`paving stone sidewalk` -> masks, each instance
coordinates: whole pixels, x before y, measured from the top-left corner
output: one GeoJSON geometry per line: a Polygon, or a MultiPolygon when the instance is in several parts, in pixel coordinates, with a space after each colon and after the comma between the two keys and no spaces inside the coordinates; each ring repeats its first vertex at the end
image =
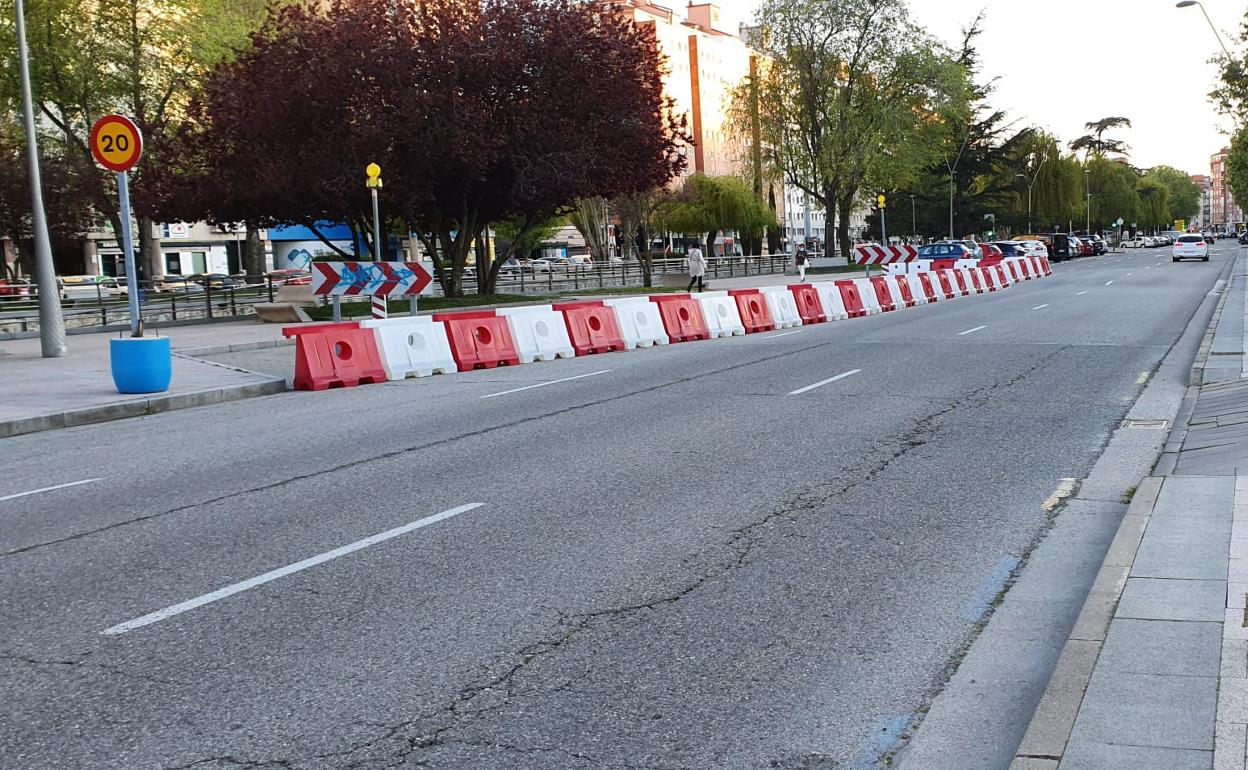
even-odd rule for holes
{"type": "Polygon", "coordinates": [[[1201,360],[1197,361],[1190,390],[1153,475],[1141,482],[1010,769],[1014,770],[1185,770],[1189,768],[1241,770],[1248,768],[1248,545],[1248,379],[1243,371],[1248,307],[1246,264],[1242,257],[1232,271],[1220,314],[1215,315],[1201,360]]]}
{"type": "Polygon", "coordinates": [[[41,358],[39,339],[0,340],[0,375],[5,385],[6,397],[0,404],[0,438],[46,430],[281,392],[287,388],[282,377],[201,360],[195,357],[203,352],[269,347],[285,344],[279,326],[245,322],[176,327],[159,332],[170,337],[174,351],[172,383],[168,392],[143,396],[119,394],[112,382],[108,343],[114,333],[71,335],[68,340],[69,356],[53,359],[41,358]]]}

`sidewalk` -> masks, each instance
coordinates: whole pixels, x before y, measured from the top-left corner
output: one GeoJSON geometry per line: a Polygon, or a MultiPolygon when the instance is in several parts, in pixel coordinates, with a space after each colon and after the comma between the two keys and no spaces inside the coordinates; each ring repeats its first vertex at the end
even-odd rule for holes
{"type": "Polygon", "coordinates": [[[1245,259],[1239,258],[1193,369],[1190,388],[1154,473],[1139,484],[1012,764],[1011,770],[1160,769],[1208,768],[1245,770],[1248,733],[1248,505],[1248,382],[1242,371],[1246,341],[1245,259]]]}
{"type": "Polygon", "coordinates": [[[163,336],[170,336],[174,352],[172,384],[167,392],[146,397],[118,394],[111,379],[108,341],[115,333],[73,335],[68,338],[69,356],[55,359],[41,358],[39,339],[0,340],[0,370],[5,386],[5,397],[0,403],[0,438],[34,432],[283,392],[287,387],[283,378],[201,360],[195,357],[209,352],[277,346],[287,342],[281,336],[281,326],[246,322],[233,322],[174,327],[160,331],[163,336]]]}

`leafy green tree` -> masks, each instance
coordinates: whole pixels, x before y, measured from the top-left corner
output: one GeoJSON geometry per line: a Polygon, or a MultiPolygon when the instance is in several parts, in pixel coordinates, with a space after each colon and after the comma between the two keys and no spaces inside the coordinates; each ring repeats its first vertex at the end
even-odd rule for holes
{"type": "Polygon", "coordinates": [[[1150,169],[1149,173],[1161,179],[1169,190],[1168,205],[1171,219],[1190,219],[1199,213],[1201,192],[1188,174],[1169,166],[1161,165],[1150,169]]]}
{"type": "Polygon", "coordinates": [[[1091,203],[1092,226],[1094,230],[1106,228],[1111,222],[1121,218],[1128,224],[1137,220],[1136,208],[1138,204],[1137,185],[1138,174],[1127,164],[1094,155],[1085,167],[1090,171],[1089,181],[1092,194],[1091,203]]]}
{"type": "Polygon", "coordinates": [[[1236,201],[1248,201],[1248,128],[1240,128],[1232,137],[1229,153],[1226,160],[1226,175],[1233,195],[1236,201]]]}
{"type": "Polygon", "coordinates": [[[707,256],[713,255],[715,239],[720,232],[735,231],[743,238],[760,237],[765,228],[777,225],[774,214],[766,203],[759,200],[746,182],[736,177],[713,177],[696,174],[686,179],[681,189],[663,207],[662,220],[674,230],[687,233],[697,233],[705,239],[707,256]]]}
{"type": "MultiPolygon", "coordinates": [[[[837,211],[837,238],[843,255],[850,256],[849,214],[863,198],[913,182],[915,172],[936,157],[949,126],[966,121],[965,71],[950,53],[911,21],[904,0],[766,0],[759,12],[760,31],[756,42],[770,57],[760,77],[757,89],[762,160],[769,176],[783,175],[784,181],[817,199],[829,213],[837,211]]],[[[751,116],[749,90],[739,90],[733,112],[738,125],[751,116]]]]}
{"type": "MultiPolygon", "coordinates": [[[[166,148],[188,104],[213,66],[230,56],[234,49],[246,44],[250,33],[258,28],[264,14],[265,0],[30,0],[26,3],[32,68],[32,84],[42,121],[67,152],[77,154],[84,163],[81,182],[118,233],[121,229],[112,174],[94,165],[88,144],[90,127],[97,118],[112,111],[132,116],[145,135],[145,153],[133,184],[136,211],[139,215],[139,242],[145,275],[153,278],[165,272],[157,241],[152,234],[153,219],[148,209],[152,201],[144,179],[157,166],[170,160],[166,148]]],[[[5,62],[14,60],[15,41],[9,21],[15,13],[12,0],[0,0],[0,42],[5,62]]],[[[3,90],[15,94],[15,71],[0,68],[0,76],[8,81],[3,90]]]]}
{"type": "Polygon", "coordinates": [[[1131,128],[1131,121],[1125,117],[1112,116],[1086,123],[1085,127],[1090,133],[1080,137],[1070,143],[1071,151],[1077,153],[1081,151],[1085,153],[1085,162],[1089,161],[1093,155],[1107,155],[1113,153],[1125,155],[1130,147],[1120,140],[1107,139],[1103,136],[1106,131],[1117,128],[1131,128]]]}
{"type": "Polygon", "coordinates": [[[1167,228],[1173,223],[1168,204],[1170,192],[1163,178],[1153,173],[1148,173],[1141,177],[1137,183],[1137,193],[1139,198],[1136,220],[1139,226],[1146,228],[1167,228]]]}

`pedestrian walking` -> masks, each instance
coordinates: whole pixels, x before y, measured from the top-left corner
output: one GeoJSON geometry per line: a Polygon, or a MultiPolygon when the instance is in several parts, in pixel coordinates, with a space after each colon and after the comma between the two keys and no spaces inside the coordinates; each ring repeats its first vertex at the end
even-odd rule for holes
{"type": "Polygon", "coordinates": [[[804,283],[808,260],[806,252],[804,247],[799,247],[795,256],[795,261],[800,277],[800,283],[804,283]]]}
{"type": "Polygon", "coordinates": [[[686,291],[692,291],[694,284],[697,284],[699,293],[704,291],[704,279],[706,267],[706,261],[700,248],[695,246],[687,253],[688,269],[691,280],[686,291]]]}

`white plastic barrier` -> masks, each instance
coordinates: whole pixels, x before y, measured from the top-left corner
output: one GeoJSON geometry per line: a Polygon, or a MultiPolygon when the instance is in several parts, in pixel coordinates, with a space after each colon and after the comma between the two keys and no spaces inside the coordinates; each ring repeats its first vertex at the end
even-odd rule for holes
{"type": "Polygon", "coordinates": [[[435,321],[427,316],[367,319],[360,321],[360,328],[372,329],[388,380],[401,380],[410,375],[427,376],[437,373],[446,374],[459,371],[452,355],[444,323],[435,321]]]}
{"type": "Polygon", "coordinates": [[[876,295],[874,286],[869,279],[865,278],[852,279],[857,288],[867,315],[878,314],[884,312],[876,295]]]}
{"type": "Polygon", "coordinates": [[[745,330],[735,300],[724,291],[708,291],[692,295],[698,300],[709,331],[712,337],[727,337],[745,335],[745,330]]]}
{"type": "Polygon", "coordinates": [[[496,311],[499,316],[506,318],[521,363],[528,363],[575,357],[575,350],[571,343],[563,314],[553,310],[552,306],[548,304],[500,309],[496,311]]]}
{"type": "Polygon", "coordinates": [[[928,304],[928,300],[921,281],[917,273],[910,273],[902,277],[908,283],[912,297],[916,305],[928,304]]]}
{"type": "Polygon", "coordinates": [[[666,345],[670,343],[670,339],[664,328],[658,305],[645,297],[603,300],[605,305],[613,308],[616,315],[619,328],[627,350],[658,345],[666,345]]]}
{"type": "Polygon", "coordinates": [[[824,281],[810,284],[815,288],[829,321],[840,320],[847,320],[849,316],[840,291],[834,282],[824,281]]]}
{"type": "Polygon", "coordinates": [[[802,326],[802,321],[792,293],[786,286],[770,286],[761,288],[761,292],[766,297],[771,315],[778,329],[802,326]]]}

